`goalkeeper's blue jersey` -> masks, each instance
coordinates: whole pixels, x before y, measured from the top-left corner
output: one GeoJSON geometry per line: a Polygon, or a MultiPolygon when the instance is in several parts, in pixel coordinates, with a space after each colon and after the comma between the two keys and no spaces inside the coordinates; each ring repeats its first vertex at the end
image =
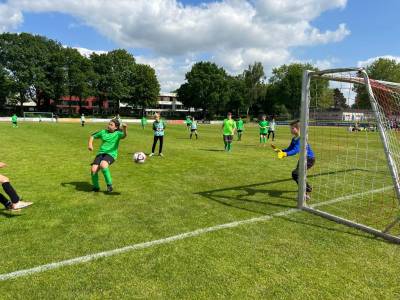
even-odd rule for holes
{"type": "MultiPolygon", "coordinates": [[[[291,156],[295,155],[300,152],[300,137],[296,137],[292,138],[291,142],[288,148],[282,150],[282,151],[287,153],[287,156],[291,156]]],[[[312,150],[309,144],[307,142],[307,157],[311,158],[315,158],[314,152],[312,150]]]]}

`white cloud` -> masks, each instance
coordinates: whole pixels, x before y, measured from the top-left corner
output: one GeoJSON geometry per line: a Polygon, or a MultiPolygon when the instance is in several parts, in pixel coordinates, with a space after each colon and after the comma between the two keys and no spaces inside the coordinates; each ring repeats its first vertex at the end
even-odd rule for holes
{"type": "Polygon", "coordinates": [[[205,56],[210,57],[229,71],[235,73],[239,72],[255,61],[262,61],[266,70],[295,59],[291,53],[291,47],[310,46],[342,41],[350,32],[345,24],[338,24],[336,28],[324,31],[312,25],[312,21],[326,11],[332,9],[341,9],[346,6],[347,0],[217,0],[199,5],[185,5],[176,0],[120,0],[116,1],[100,0],[83,1],[79,0],[10,0],[0,7],[0,17],[5,16],[0,23],[0,31],[13,28],[22,22],[22,12],[59,12],[74,16],[79,22],[92,27],[105,36],[111,39],[120,47],[149,49],[153,54],[153,58],[141,57],[159,66],[157,70],[160,77],[165,79],[166,89],[170,89],[181,76],[188,65],[183,59],[201,58],[205,56]],[[1,13],[3,9],[13,13],[1,13]],[[14,19],[6,17],[14,15],[14,19]]]}
{"type": "MultiPolygon", "coordinates": [[[[77,50],[81,55],[86,57],[89,58],[91,54],[95,53],[100,55],[101,54],[106,54],[107,52],[108,51],[98,50],[93,50],[81,47],[71,47],[77,50]]],[[[64,45],[63,47],[68,47],[64,45]]]]}
{"type": "Polygon", "coordinates": [[[399,63],[400,63],[400,57],[398,56],[386,55],[382,55],[384,56],[380,56],[369,58],[363,61],[359,61],[357,64],[358,67],[366,67],[369,65],[370,65],[377,60],[381,58],[390,59],[390,60],[394,60],[399,63]]]}
{"type": "Polygon", "coordinates": [[[21,11],[18,9],[8,5],[0,3],[0,32],[4,32],[17,28],[17,26],[21,24],[23,20],[23,16],[21,11]]]}

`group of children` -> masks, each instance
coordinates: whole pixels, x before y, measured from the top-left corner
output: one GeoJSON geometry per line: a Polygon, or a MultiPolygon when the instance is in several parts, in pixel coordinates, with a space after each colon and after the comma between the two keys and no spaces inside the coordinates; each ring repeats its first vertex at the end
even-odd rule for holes
{"type": "MultiPolygon", "coordinates": [[[[107,192],[113,192],[113,183],[110,168],[118,156],[119,141],[127,137],[127,124],[122,124],[119,117],[113,119],[108,123],[107,128],[99,131],[91,135],[88,142],[88,147],[89,151],[93,151],[93,141],[97,139],[101,140],[101,144],[94,160],[91,165],[91,179],[94,193],[100,191],[99,178],[99,170],[103,174],[107,187],[107,192]]],[[[244,127],[244,121],[240,118],[236,121],[232,119],[232,113],[228,113],[222,124],[223,136],[225,151],[232,152],[232,143],[236,130],[238,134],[238,140],[241,140],[244,127]]],[[[29,206],[33,203],[22,201],[12,186],[8,178],[0,174],[0,182],[9,199],[0,193],[0,201],[8,210],[17,210],[29,206]]],[[[300,151],[300,129],[299,120],[290,123],[290,129],[293,137],[289,146],[284,149],[280,149],[273,144],[270,145],[277,154],[279,159],[298,154],[300,151]]],[[[150,156],[154,156],[156,146],[159,142],[159,155],[163,157],[162,153],[166,124],[157,113],[152,127],[154,134],[152,149],[150,156]]],[[[260,133],[260,143],[265,144],[271,134],[274,141],[276,124],[274,118],[270,123],[266,119],[265,114],[259,123],[260,133]]],[[[190,131],[190,139],[194,133],[198,139],[197,130],[197,122],[194,118],[186,119],[187,126],[190,131]]],[[[315,156],[309,144],[307,144],[307,169],[311,168],[315,163],[315,156]]],[[[299,162],[296,167],[292,172],[292,179],[298,184],[299,170],[299,162]]],[[[307,182],[305,199],[309,199],[312,188],[307,182]]],[[[141,124],[143,129],[147,120],[142,119],[141,124]]],[[[0,168],[7,166],[0,162],[0,168]]]]}

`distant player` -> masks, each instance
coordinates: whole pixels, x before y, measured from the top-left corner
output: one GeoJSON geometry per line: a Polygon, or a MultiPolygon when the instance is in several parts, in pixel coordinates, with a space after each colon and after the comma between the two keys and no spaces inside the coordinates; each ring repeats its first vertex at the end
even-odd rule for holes
{"type": "Polygon", "coordinates": [[[82,112],[80,119],[81,125],[81,127],[84,127],[85,126],[86,118],[85,120],[85,116],[82,112]]]}
{"type": "Polygon", "coordinates": [[[274,141],[275,137],[276,123],[274,118],[272,118],[272,120],[269,125],[267,140],[269,139],[271,134],[272,134],[272,141],[274,141]]]}
{"type": "MultiPolygon", "coordinates": [[[[9,199],[7,199],[4,195],[0,193],[0,203],[4,205],[7,210],[11,210],[13,211],[21,209],[30,206],[33,202],[29,202],[21,201],[21,199],[11,184],[9,180],[6,176],[0,174],[0,182],[5,193],[8,195],[9,199]]],[[[0,162],[0,168],[2,168],[6,167],[6,163],[0,162]]]]}
{"type": "Polygon", "coordinates": [[[154,154],[157,142],[159,141],[159,156],[163,157],[164,156],[162,152],[163,148],[164,137],[166,125],[164,121],[161,118],[159,114],[156,114],[156,119],[153,123],[154,138],[153,141],[152,150],[150,156],[150,157],[154,156],[154,154]]]}
{"type": "Polygon", "coordinates": [[[259,121],[260,137],[260,145],[264,145],[265,147],[267,140],[267,136],[269,127],[269,123],[266,119],[266,115],[262,115],[262,118],[260,122],[259,121]]]}
{"type": "Polygon", "coordinates": [[[237,131],[238,141],[241,141],[242,137],[242,134],[244,130],[244,122],[241,117],[240,115],[237,121],[236,120],[236,125],[237,131]]]}
{"type": "Polygon", "coordinates": [[[16,114],[13,114],[11,118],[11,120],[13,128],[18,128],[18,118],[16,114]]]}
{"type": "MultiPolygon", "coordinates": [[[[289,156],[293,156],[300,152],[300,124],[299,120],[297,120],[291,123],[290,122],[290,127],[291,133],[293,137],[290,144],[288,148],[282,150],[276,147],[275,145],[271,144],[271,146],[274,150],[274,151],[278,152],[278,158],[283,158],[289,156]]],[[[310,169],[315,163],[315,156],[309,144],[307,142],[307,169],[310,169]]],[[[292,177],[294,181],[298,184],[299,168],[299,161],[296,167],[292,172],[292,177]]],[[[310,198],[310,194],[312,191],[312,187],[306,182],[306,199],[309,200],[310,198]]]]}
{"type": "Polygon", "coordinates": [[[89,139],[88,147],[89,151],[93,151],[93,143],[94,139],[100,139],[102,143],[98,152],[92,164],[91,169],[91,175],[93,187],[93,191],[97,192],[100,190],[98,173],[101,169],[107,185],[107,191],[112,192],[113,190],[111,172],[110,174],[109,166],[117,159],[118,153],[118,149],[120,140],[127,137],[127,125],[125,124],[122,125],[122,132],[120,129],[120,124],[115,118],[108,123],[107,129],[102,130],[91,135],[89,139]]]}
{"type": "Polygon", "coordinates": [[[197,131],[198,127],[198,123],[195,119],[194,116],[191,121],[192,121],[191,124],[191,128],[190,126],[191,131],[190,135],[190,139],[192,139],[193,134],[195,134],[197,140],[198,138],[198,133],[197,131]]]}
{"type": "Polygon", "coordinates": [[[235,133],[236,127],[236,123],[232,118],[232,113],[229,112],[226,119],[224,119],[222,127],[223,131],[223,138],[225,147],[225,151],[231,152],[232,151],[232,147],[233,137],[235,133]]]}
{"type": "Polygon", "coordinates": [[[187,116],[185,121],[187,128],[188,131],[190,131],[191,127],[192,121],[190,116],[187,116]]]}
{"type": "Polygon", "coordinates": [[[144,131],[146,124],[147,126],[147,118],[143,115],[141,119],[141,126],[144,131]]]}
{"type": "Polygon", "coordinates": [[[115,118],[120,124],[122,124],[122,120],[119,114],[117,114],[115,118]]]}

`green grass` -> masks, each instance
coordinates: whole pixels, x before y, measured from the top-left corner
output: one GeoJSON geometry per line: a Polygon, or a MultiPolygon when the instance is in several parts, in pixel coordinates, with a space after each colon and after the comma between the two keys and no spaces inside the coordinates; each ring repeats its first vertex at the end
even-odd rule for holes
{"type": "MultiPolygon", "coordinates": [[[[34,206],[18,214],[0,211],[1,274],[171,236],[197,229],[281,212],[296,206],[297,185],[291,180],[291,171],[297,163],[297,158],[278,159],[269,148],[258,147],[257,128],[247,128],[242,142],[234,142],[233,153],[224,153],[220,127],[208,125],[199,127],[200,140],[190,140],[184,126],[169,126],[165,142],[165,158],[149,158],[144,165],[133,164],[131,157],[135,151],[149,152],[152,141],[150,126],[143,131],[136,125],[130,125],[128,139],[121,141],[119,158],[111,168],[115,189],[112,195],[90,192],[89,166],[95,155],[86,149],[89,134],[105,126],[100,124],[80,128],[78,124],[21,124],[19,129],[12,129],[9,124],[0,123],[2,155],[0,159],[9,165],[0,171],[10,179],[24,199],[34,201],[34,206]]],[[[0,299],[99,299],[170,298],[203,299],[227,298],[368,299],[400,299],[400,247],[304,212],[297,212],[270,220],[204,234],[199,236],[81,264],[0,282],[0,299]]],[[[368,160],[379,162],[379,172],[371,172],[371,164],[365,165],[365,157],[355,156],[356,150],[364,147],[342,129],[314,128],[309,137],[318,158],[310,180],[317,189],[313,200],[317,203],[352,192],[371,189],[370,181],[377,181],[380,186],[390,184],[377,137],[369,134],[372,156],[368,160]],[[352,150],[351,162],[336,164],[331,169],[329,162],[335,159],[333,146],[317,138],[322,134],[338,142],[335,149],[349,156],[347,150],[352,150]],[[329,183],[339,187],[333,193],[329,183]],[[361,174],[353,177],[353,169],[361,174]],[[368,174],[369,181],[365,180],[364,172],[368,174]]],[[[357,198],[328,209],[357,219],[366,215],[365,211],[387,210],[387,205],[368,201],[365,207],[357,198]]],[[[291,139],[288,128],[279,127],[276,144],[282,147],[287,145],[291,139]]],[[[382,223],[378,212],[375,219],[367,215],[366,222],[382,223]]],[[[105,182],[100,174],[102,190],[105,182]]]]}

